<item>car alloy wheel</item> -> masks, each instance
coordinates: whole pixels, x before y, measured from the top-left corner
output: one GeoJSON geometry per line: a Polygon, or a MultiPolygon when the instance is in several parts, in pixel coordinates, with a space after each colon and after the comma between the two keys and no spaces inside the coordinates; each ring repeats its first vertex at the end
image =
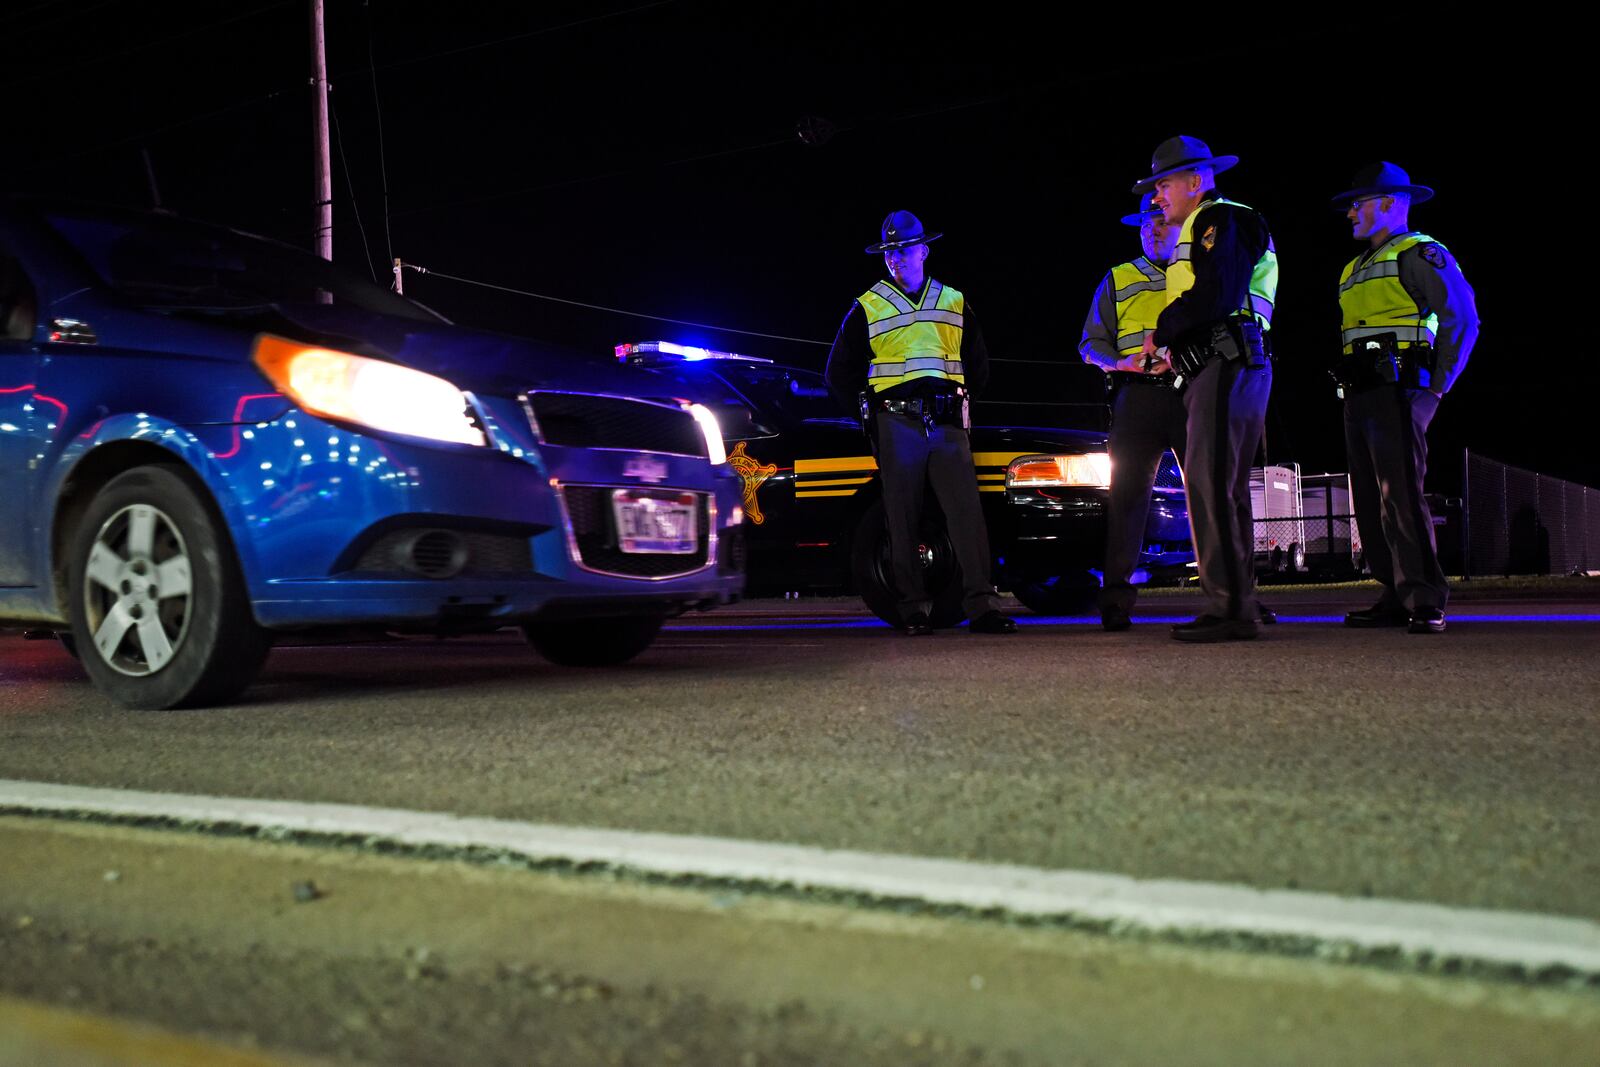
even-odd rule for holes
{"type": "Polygon", "coordinates": [[[191,571],[187,545],[172,519],[154,506],[137,504],[122,508],[105,521],[95,535],[85,569],[84,600],[81,606],[94,646],[102,661],[119,673],[131,677],[143,677],[165,668],[187,636],[191,595],[191,571]]]}
{"type": "Polygon", "coordinates": [[[133,468],[114,478],[96,493],[80,522],[68,561],[73,640],[85,669],[97,687],[128,708],[157,709],[222,702],[240,693],[255,676],[270,649],[270,636],[256,624],[229,537],[202,490],[182,468],[162,465],[133,468]]]}

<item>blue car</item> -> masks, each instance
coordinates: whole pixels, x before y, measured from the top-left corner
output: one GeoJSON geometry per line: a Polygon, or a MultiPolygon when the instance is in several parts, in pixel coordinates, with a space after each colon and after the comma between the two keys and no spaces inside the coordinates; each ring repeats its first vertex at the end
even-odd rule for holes
{"type": "Polygon", "coordinates": [[[727,463],[713,413],[662,390],[660,379],[638,370],[584,361],[531,341],[459,328],[417,304],[341,272],[312,254],[260,238],[171,216],[37,202],[0,203],[0,624],[59,632],[99,688],[127,707],[160,708],[221,702],[239,694],[258,671],[276,634],[334,628],[463,633],[519,625],[532,645],[557,664],[621,663],[649,646],[666,617],[734,600],[743,584],[741,482],[727,463]]]}

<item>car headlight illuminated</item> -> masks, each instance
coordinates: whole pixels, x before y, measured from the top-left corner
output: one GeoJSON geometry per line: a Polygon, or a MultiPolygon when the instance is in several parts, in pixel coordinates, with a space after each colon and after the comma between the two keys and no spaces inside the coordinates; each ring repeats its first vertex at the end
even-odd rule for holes
{"type": "Polygon", "coordinates": [[[1111,461],[1108,452],[1065,455],[1036,455],[1020,457],[1009,464],[1006,473],[1007,488],[1081,487],[1109,488],[1111,473],[1111,461]]]}
{"type": "Polygon", "coordinates": [[[469,414],[470,402],[461,390],[443,378],[390,362],[307,345],[264,334],[255,343],[254,362],[276,387],[307,412],[388,432],[455,443],[485,446],[488,440],[469,414]]]}
{"type": "Polygon", "coordinates": [[[713,412],[702,404],[689,404],[686,408],[700,426],[705,439],[709,461],[716,466],[727,462],[727,456],[720,426],[713,412]]]}

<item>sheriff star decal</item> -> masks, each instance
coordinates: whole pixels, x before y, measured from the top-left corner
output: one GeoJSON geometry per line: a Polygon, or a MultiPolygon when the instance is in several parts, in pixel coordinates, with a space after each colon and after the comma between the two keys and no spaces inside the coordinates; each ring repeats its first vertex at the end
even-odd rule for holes
{"type": "Polygon", "coordinates": [[[764,516],[760,509],[757,497],[757,489],[778,470],[775,464],[764,465],[746,453],[746,442],[739,442],[728,458],[728,462],[742,479],[742,501],[746,515],[751,522],[758,525],[764,523],[764,516]]]}
{"type": "Polygon", "coordinates": [[[1202,246],[1208,251],[1213,250],[1216,239],[1216,227],[1213,225],[1208,227],[1201,239],[1202,246]]]}
{"type": "Polygon", "coordinates": [[[1427,244],[1421,248],[1420,253],[1424,260],[1438,270],[1444,270],[1446,266],[1446,258],[1443,248],[1437,244],[1427,244]]]}

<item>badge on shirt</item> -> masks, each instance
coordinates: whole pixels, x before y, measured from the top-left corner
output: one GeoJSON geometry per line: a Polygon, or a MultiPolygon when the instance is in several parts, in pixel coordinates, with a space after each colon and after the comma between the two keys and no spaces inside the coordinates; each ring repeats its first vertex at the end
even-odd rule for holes
{"type": "Polygon", "coordinates": [[[1213,225],[1208,227],[1200,240],[1204,248],[1209,251],[1214,248],[1216,237],[1216,227],[1213,225]]]}
{"type": "Polygon", "coordinates": [[[1446,266],[1446,256],[1442,247],[1437,244],[1430,243],[1421,248],[1420,253],[1423,259],[1438,270],[1444,270],[1446,266]]]}

